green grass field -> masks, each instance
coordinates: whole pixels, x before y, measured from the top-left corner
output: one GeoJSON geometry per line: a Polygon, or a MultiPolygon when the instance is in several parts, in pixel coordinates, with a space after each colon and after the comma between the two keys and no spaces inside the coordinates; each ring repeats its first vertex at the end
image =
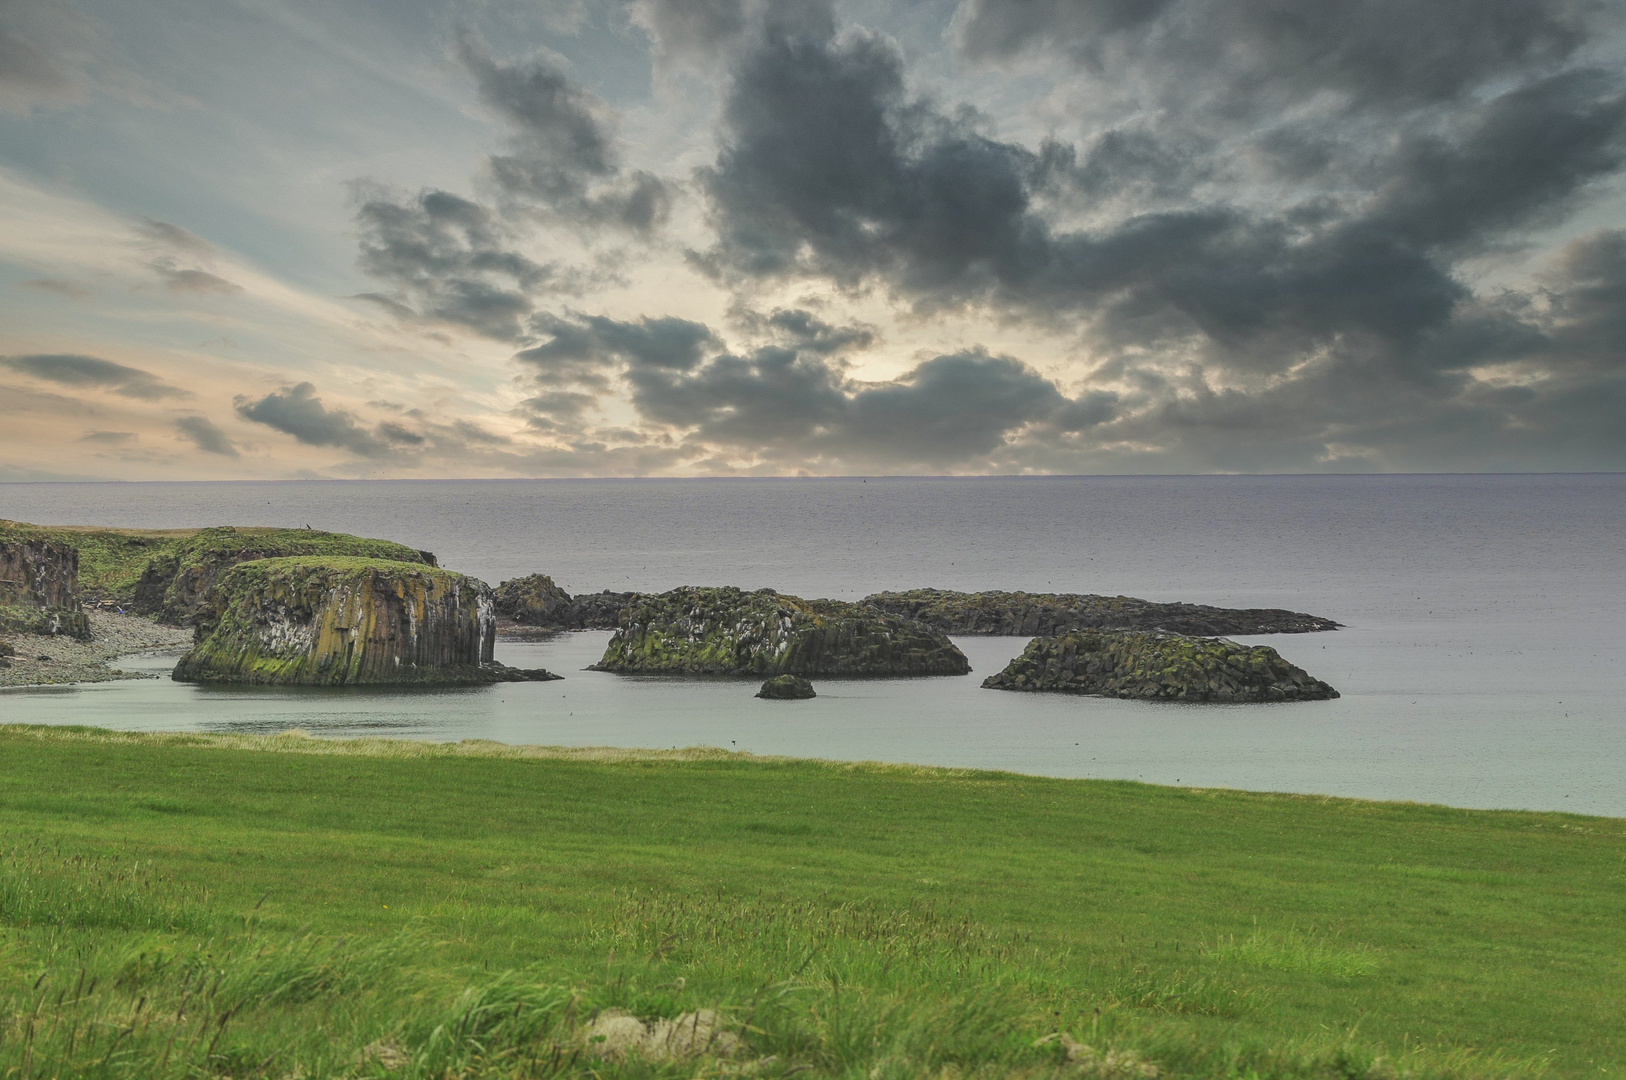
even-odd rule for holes
{"type": "Polygon", "coordinates": [[[757,759],[704,751],[646,755],[280,738],[147,736],[0,727],[0,1077],[652,1076],[1033,1077],[1460,1077],[1621,1075],[1626,1057],[1626,820],[1506,813],[955,771],[757,759]],[[600,1056],[591,1025],[608,1008],[654,1019],[717,1009],[738,1050],[662,1060],[600,1056]]]}

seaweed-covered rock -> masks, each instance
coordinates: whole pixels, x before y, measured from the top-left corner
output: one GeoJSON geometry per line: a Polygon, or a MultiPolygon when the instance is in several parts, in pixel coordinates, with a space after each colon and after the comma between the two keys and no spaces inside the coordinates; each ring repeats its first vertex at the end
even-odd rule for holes
{"type": "Polygon", "coordinates": [[[6,632],[69,636],[87,640],[90,634],[87,616],[81,609],[78,582],[78,552],[74,547],[54,540],[33,537],[0,539],[0,629],[6,632]]]}
{"type": "Polygon", "coordinates": [[[228,526],[201,530],[154,555],[134,588],[130,606],[139,614],[157,614],[162,620],[180,625],[192,624],[198,619],[209,591],[223,570],[245,561],[299,556],[349,557],[437,566],[434,555],[389,541],[304,529],[241,529],[228,526]]]}
{"type": "Polygon", "coordinates": [[[923,622],[946,633],[970,635],[1047,636],[1081,629],[1156,630],[1188,635],[1241,635],[1327,631],[1337,629],[1339,624],[1329,619],[1281,609],[1232,609],[1181,603],[1158,603],[1125,596],[1112,597],[1086,594],[1046,594],[994,591],[970,593],[933,589],[875,593],[863,601],[884,610],[923,622]]]}
{"type": "Polygon", "coordinates": [[[547,575],[535,574],[501,583],[495,593],[496,613],[521,625],[561,630],[594,629],[614,629],[619,626],[622,612],[637,594],[606,591],[572,597],[547,575]]]}
{"type": "Polygon", "coordinates": [[[495,622],[489,588],[478,580],[423,564],[348,557],[305,556],[250,561],[225,569],[216,581],[198,623],[196,643],[173,671],[177,681],[297,685],[422,684],[466,684],[502,681],[501,672],[482,666],[492,659],[495,622]]]}
{"type": "Polygon", "coordinates": [[[596,670],[628,673],[706,674],[762,677],[781,674],[856,676],[958,675],[971,670],[965,656],[944,634],[914,622],[864,605],[825,600],[806,600],[765,589],[749,593],[739,589],[686,587],[661,594],[635,596],[596,670]]]}
{"type": "Polygon", "coordinates": [[[808,680],[799,676],[786,674],[772,677],[765,681],[755,696],[762,699],[779,700],[797,700],[810,699],[817,696],[812,683],[808,680]]]}
{"type": "Polygon", "coordinates": [[[1268,646],[1245,646],[1219,638],[1203,638],[1151,632],[1082,631],[1034,639],[1004,670],[983,680],[983,688],[1190,702],[1255,702],[1317,700],[1339,697],[1337,691],[1281,657],[1268,646]]]}

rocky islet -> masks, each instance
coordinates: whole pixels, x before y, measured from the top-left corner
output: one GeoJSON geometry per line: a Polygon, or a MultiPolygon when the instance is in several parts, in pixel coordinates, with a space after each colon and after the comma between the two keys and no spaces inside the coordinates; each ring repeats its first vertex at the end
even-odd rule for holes
{"type": "Polygon", "coordinates": [[[1242,635],[1335,631],[1339,624],[1328,618],[1280,609],[1234,609],[1183,603],[1160,603],[1124,596],[991,591],[970,593],[930,588],[871,594],[863,602],[954,635],[1051,636],[1081,629],[1155,630],[1191,636],[1242,635]]]}
{"type": "Polygon", "coordinates": [[[1220,638],[1206,638],[1153,632],[1084,630],[1035,639],[1006,668],[984,680],[982,687],[1001,690],[1060,693],[1177,702],[1227,703],[1323,700],[1339,697],[1336,690],[1287,661],[1269,646],[1245,646],[1220,638]]]}
{"type": "Polygon", "coordinates": [[[686,587],[659,594],[639,596],[627,607],[623,621],[594,670],[621,673],[750,676],[760,677],[784,674],[854,677],[968,674],[971,668],[963,653],[940,631],[867,605],[825,600],[807,600],[766,589],[749,592],[733,587],[686,587]]]}

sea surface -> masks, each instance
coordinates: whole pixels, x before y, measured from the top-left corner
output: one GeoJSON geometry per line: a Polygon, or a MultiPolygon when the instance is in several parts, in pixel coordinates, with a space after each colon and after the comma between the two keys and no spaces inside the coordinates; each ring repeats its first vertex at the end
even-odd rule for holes
{"type": "MultiPolygon", "coordinates": [[[[571,592],[727,584],[839,599],[910,587],[1092,592],[1233,606],[1284,607],[1331,617],[1347,625],[1335,633],[1257,637],[1343,692],[1338,701],[1249,706],[1180,706],[983,691],[978,684],[1026,644],[1018,638],[957,638],[976,669],[971,677],[817,682],[819,698],[805,702],[759,702],[753,682],[620,677],[580,670],[600,656],[608,633],[571,633],[543,643],[499,644],[498,659],[566,674],[564,682],[436,691],[209,689],[163,680],[0,691],[0,720],[144,730],[281,731],[518,743],[652,747],[711,745],[760,753],[1002,769],[1029,773],[1626,816],[1626,474],[1576,475],[779,479],[77,484],[0,484],[0,517],[43,523],[129,526],[290,525],[384,537],[436,552],[442,564],[491,581],[544,571],[571,592]]],[[[167,672],[173,656],[146,656],[123,665],[167,672]]]]}

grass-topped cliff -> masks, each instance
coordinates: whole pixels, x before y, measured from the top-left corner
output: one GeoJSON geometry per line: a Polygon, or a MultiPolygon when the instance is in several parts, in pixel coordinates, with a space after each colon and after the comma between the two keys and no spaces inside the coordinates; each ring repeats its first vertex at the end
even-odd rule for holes
{"type": "Polygon", "coordinates": [[[177,681],[297,685],[338,685],[483,682],[480,664],[491,660],[495,621],[488,587],[475,579],[426,565],[355,556],[305,556],[250,560],[226,568],[219,574],[198,614],[198,641],[174,668],[177,681]]]}
{"type": "Polygon", "coordinates": [[[1626,820],[1036,778],[985,772],[753,759],[714,751],[606,752],[287,738],[116,735],[82,730],[0,729],[0,1075],[37,1077],[472,1078],[752,1076],[767,1078],[1132,1078],[1262,1080],[1484,1080],[1620,1076],[1626,1057],[1626,923],[1621,890],[1626,820]],[[649,1065],[596,1060],[589,1027],[603,1009],[670,1019],[711,1008],[743,1043],[739,1054],[649,1065]]]}
{"type": "Polygon", "coordinates": [[[12,539],[48,541],[77,549],[79,590],[89,599],[115,601],[143,614],[154,614],[175,623],[192,617],[217,574],[228,566],[252,559],[315,555],[350,556],[436,565],[432,555],[394,542],[315,530],[228,526],[202,529],[147,530],[70,526],[43,526],[0,520],[0,541],[12,539]]]}

